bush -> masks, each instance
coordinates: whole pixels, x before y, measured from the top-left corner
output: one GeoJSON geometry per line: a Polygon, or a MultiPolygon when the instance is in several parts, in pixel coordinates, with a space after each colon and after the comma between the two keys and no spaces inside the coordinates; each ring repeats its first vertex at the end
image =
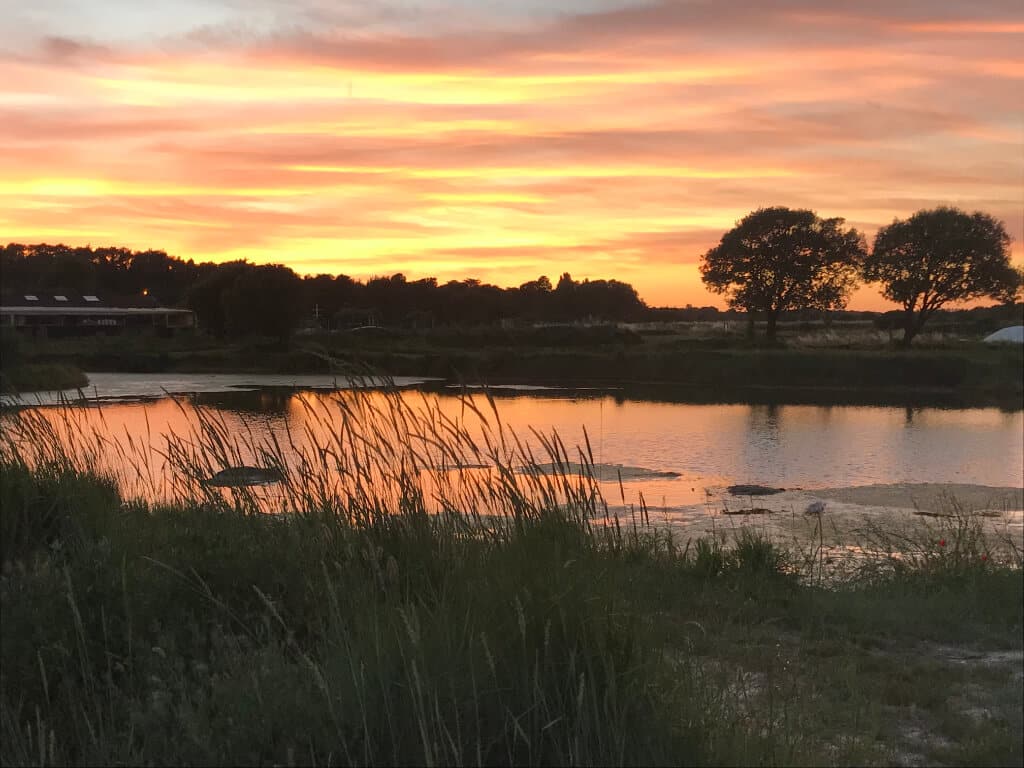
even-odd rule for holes
{"type": "Polygon", "coordinates": [[[114,514],[120,505],[120,497],[112,481],[85,474],[47,467],[32,472],[24,465],[4,464],[0,469],[0,561],[5,563],[30,557],[34,553],[54,548],[75,548],[92,536],[94,531],[103,529],[105,519],[114,514]]]}

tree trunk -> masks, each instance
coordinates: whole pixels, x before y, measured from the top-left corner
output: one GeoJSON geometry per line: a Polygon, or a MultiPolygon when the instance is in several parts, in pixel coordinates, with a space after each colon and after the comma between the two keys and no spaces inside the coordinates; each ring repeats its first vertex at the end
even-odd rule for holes
{"type": "Polygon", "coordinates": [[[753,339],[755,334],[755,315],[753,310],[747,310],[746,339],[753,339]]]}
{"type": "Polygon", "coordinates": [[[776,330],[779,311],[769,311],[767,314],[767,321],[765,337],[770,341],[774,341],[776,336],[776,330]]]}
{"type": "Polygon", "coordinates": [[[900,343],[902,348],[909,348],[913,339],[918,333],[923,322],[917,319],[913,310],[906,310],[904,320],[904,335],[900,343]]]}

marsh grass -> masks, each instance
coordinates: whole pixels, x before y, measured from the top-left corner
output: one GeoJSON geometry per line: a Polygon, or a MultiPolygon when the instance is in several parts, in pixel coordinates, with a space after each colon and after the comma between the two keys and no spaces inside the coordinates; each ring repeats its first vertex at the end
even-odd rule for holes
{"type": "Polygon", "coordinates": [[[336,417],[304,400],[309,428],[280,442],[228,426],[200,408],[187,435],[112,435],[84,428],[83,412],[67,406],[45,418],[31,409],[6,417],[0,448],[0,528],[3,534],[0,762],[7,764],[755,764],[1020,763],[1021,561],[997,560],[969,515],[934,520],[912,550],[902,533],[887,539],[883,529],[865,533],[873,550],[917,554],[867,561],[840,582],[820,579],[821,558],[784,549],[752,529],[685,543],[653,524],[642,500],[622,517],[611,516],[595,482],[590,446],[568,449],[554,434],[515,435],[502,425],[493,400],[466,398],[458,416],[386,390],[338,393],[336,417]],[[219,489],[202,482],[220,469],[242,463],[277,468],[287,480],[278,487],[219,489]]]}
{"type": "Polygon", "coordinates": [[[32,363],[0,367],[0,393],[25,393],[50,390],[70,390],[84,388],[88,383],[88,377],[76,366],[66,363],[32,363]]]}

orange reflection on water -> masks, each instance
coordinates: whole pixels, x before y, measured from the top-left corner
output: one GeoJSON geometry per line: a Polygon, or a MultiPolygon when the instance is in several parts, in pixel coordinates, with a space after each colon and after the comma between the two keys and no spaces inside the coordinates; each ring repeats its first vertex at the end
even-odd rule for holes
{"type": "Polygon", "coordinates": [[[207,496],[221,498],[244,492],[212,489],[201,482],[227,466],[281,467],[290,481],[283,486],[246,490],[274,509],[358,502],[396,509],[421,495],[434,508],[452,507],[485,513],[504,489],[557,499],[597,489],[612,508],[645,502],[654,512],[716,511],[726,485],[743,482],[804,489],[896,482],[962,482],[1019,487],[1024,459],[1022,412],[1005,413],[994,409],[948,410],[842,406],[702,405],[626,400],[580,391],[567,396],[550,392],[497,397],[492,404],[482,393],[465,397],[408,390],[334,393],[263,391],[210,393],[183,398],[84,407],[28,409],[19,419],[32,421],[36,434],[48,435],[84,463],[115,476],[126,494],[154,501],[207,496]],[[530,464],[564,464],[533,477],[517,471],[530,464]]]}

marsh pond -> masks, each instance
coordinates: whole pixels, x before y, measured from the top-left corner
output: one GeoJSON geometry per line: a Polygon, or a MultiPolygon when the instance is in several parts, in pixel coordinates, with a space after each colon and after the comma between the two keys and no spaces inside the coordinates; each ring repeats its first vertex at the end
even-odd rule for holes
{"type": "Polygon", "coordinates": [[[1024,465],[1024,411],[989,408],[885,407],[858,405],[687,404],[632,395],[622,390],[503,385],[485,391],[425,379],[399,378],[383,388],[378,380],[340,381],[328,376],[280,376],[229,374],[178,375],[91,373],[87,399],[67,408],[56,404],[79,393],[43,393],[4,403],[4,430],[53,442],[116,477],[126,495],[166,501],[217,485],[233,467],[268,468],[268,483],[259,493],[264,511],[281,511],[374,490],[377,495],[391,482],[396,504],[412,487],[442,508],[480,511],[493,484],[524,481],[534,493],[571,494],[596,490],[605,509],[627,513],[642,506],[648,516],[681,526],[729,514],[801,512],[818,499],[832,510],[901,508],[928,515],[952,495],[972,507],[1000,512],[1019,528],[1024,465]],[[737,485],[759,486],[779,492],[763,496],[737,485]]]}

